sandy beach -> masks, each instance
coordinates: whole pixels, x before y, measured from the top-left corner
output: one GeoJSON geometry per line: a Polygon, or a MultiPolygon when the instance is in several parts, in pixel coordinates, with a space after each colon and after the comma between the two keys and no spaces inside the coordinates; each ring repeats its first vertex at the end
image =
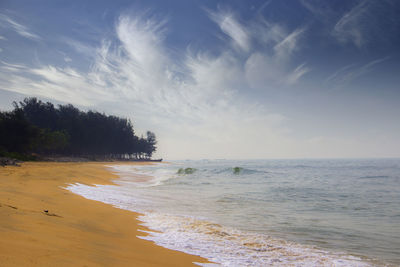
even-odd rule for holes
{"type": "Polygon", "coordinates": [[[8,166],[0,169],[0,266],[191,266],[195,262],[206,262],[205,259],[160,247],[149,241],[143,240],[137,237],[145,234],[139,230],[146,230],[137,219],[138,214],[120,209],[95,201],[85,199],[64,189],[66,185],[77,182],[90,185],[97,184],[109,184],[117,177],[107,170],[104,163],[23,163],[21,167],[8,166]]]}

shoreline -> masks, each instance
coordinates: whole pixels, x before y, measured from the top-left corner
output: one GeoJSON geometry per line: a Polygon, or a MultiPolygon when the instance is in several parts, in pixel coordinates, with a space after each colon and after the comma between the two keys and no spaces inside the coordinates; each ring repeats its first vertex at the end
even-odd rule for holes
{"type": "MultiPolygon", "coordinates": [[[[120,187],[101,186],[93,188],[83,185],[73,185],[69,187],[71,191],[88,198],[97,200],[129,210],[143,212],[144,216],[139,218],[150,228],[156,231],[147,238],[164,247],[192,254],[198,254],[214,262],[227,263],[237,266],[258,265],[269,265],[286,266],[291,264],[304,266],[315,265],[328,266],[332,265],[345,266],[391,266],[376,258],[369,257],[365,254],[343,249],[339,246],[320,246],[319,240],[325,241],[329,239],[318,239],[314,242],[305,242],[278,234],[278,232],[252,231],[253,219],[244,223],[233,225],[214,216],[212,207],[220,207],[229,203],[235,203],[229,199],[223,202],[218,203],[219,199],[225,200],[226,191],[222,190],[218,198],[213,195],[207,198],[213,202],[207,202],[207,206],[200,204],[198,200],[214,192],[209,186],[212,178],[221,183],[221,169],[223,174],[232,174],[234,170],[228,166],[242,166],[237,164],[216,167],[212,163],[213,176],[204,174],[207,167],[194,166],[203,171],[187,177],[178,176],[177,169],[182,166],[171,163],[171,166],[160,164],[137,169],[126,166],[113,166],[114,172],[125,178],[116,182],[120,187]],[[156,177],[161,181],[162,186],[158,187],[146,182],[146,178],[140,181],[129,179],[130,174],[156,177]],[[183,207],[191,207],[194,211],[198,206],[200,212],[193,212],[189,209],[183,207]],[[201,195],[196,196],[196,192],[202,191],[201,195]],[[139,182],[133,186],[132,181],[139,182]],[[163,177],[170,177],[164,181],[163,177]],[[199,186],[204,183],[204,187],[199,186]]],[[[232,179],[225,179],[225,184],[219,184],[221,188],[225,185],[232,186],[232,179]]],[[[246,171],[251,173],[252,168],[245,165],[246,171]]]]}
{"type": "MultiPolygon", "coordinates": [[[[96,201],[92,201],[68,191],[64,187],[70,184],[79,183],[90,185],[99,184],[115,184],[111,181],[120,178],[105,168],[106,162],[25,162],[20,167],[8,166],[0,169],[0,230],[2,234],[0,241],[0,262],[6,266],[52,266],[56,265],[63,266],[79,265],[98,266],[130,266],[134,265],[147,266],[193,266],[195,262],[208,263],[206,259],[161,247],[150,241],[144,240],[136,236],[147,236],[143,231],[152,231],[142,225],[138,219],[139,213],[124,210],[96,201]]],[[[137,165],[152,164],[145,162],[123,162],[121,164],[137,165]]]]}

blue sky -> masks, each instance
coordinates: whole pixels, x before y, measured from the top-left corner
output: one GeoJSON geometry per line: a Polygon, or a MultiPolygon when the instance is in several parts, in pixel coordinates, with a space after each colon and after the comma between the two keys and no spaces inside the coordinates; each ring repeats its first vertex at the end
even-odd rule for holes
{"type": "Polygon", "coordinates": [[[91,109],[131,118],[139,134],[148,130],[155,131],[159,141],[158,156],[171,159],[200,158],[320,158],[343,157],[400,157],[400,145],[400,3],[395,0],[357,1],[347,0],[325,1],[316,0],[224,1],[199,0],[187,1],[13,1],[3,0],[0,4],[0,109],[11,109],[11,101],[34,96],[57,103],[71,103],[85,110],[91,109]]]}

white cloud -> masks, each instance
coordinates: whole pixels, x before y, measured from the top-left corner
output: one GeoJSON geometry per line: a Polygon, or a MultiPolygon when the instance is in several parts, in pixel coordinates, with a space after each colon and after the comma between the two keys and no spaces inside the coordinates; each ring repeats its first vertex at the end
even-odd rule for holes
{"type": "Polygon", "coordinates": [[[378,1],[364,0],[355,5],[352,9],[340,17],[334,26],[332,32],[333,36],[340,42],[343,44],[352,43],[358,48],[362,48],[366,46],[370,43],[384,43],[391,39],[390,37],[398,28],[398,21],[397,19],[398,15],[395,8],[393,8],[395,2],[389,1],[378,1]]]}
{"type": "Polygon", "coordinates": [[[300,49],[299,42],[300,39],[306,30],[306,27],[300,27],[289,33],[281,26],[263,21],[262,25],[267,26],[261,30],[258,28],[261,26],[256,26],[255,29],[254,34],[260,37],[260,41],[265,43],[267,45],[271,45],[272,49],[253,52],[247,59],[244,66],[245,71],[245,75],[250,86],[256,89],[266,89],[287,86],[293,86],[299,81],[302,76],[311,70],[304,62],[293,70],[291,59],[293,54],[300,49]]]}
{"type": "Polygon", "coordinates": [[[210,18],[218,24],[221,30],[233,40],[235,45],[245,51],[249,51],[251,44],[249,36],[248,36],[246,28],[241,24],[239,23],[232,12],[224,11],[216,12],[208,11],[210,18]]]}
{"type": "Polygon", "coordinates": [[[271,23],[265,20],[260,18],[257,22],[252,25],[251,29],[253,33],[254,36],[264,45],[269,46],[267,45],[272,45],[274,46],[286,38],[288,34],[283,26],[276,23],[271,23]]]}
{"type": "Polygon", "coordinates": [[[348,12],[343,15],[335,25],[333,29],[333,34],[340,42],[344,43],[349,42],[353,42],[357,47],[361,47],[365,42],[365,37],[361,28],[362,26],[359,21],[361,17],[365,15],[369,7],[369,1],[362,1],[348,12]]]}
{"type": "Polygon", "coordinates": [[[292,73],[288,76],[287,81],[287,83],[291,85],[296,83],[301,77],[310,71],[310,68],[306,67],[306,63],[303,63],[294,69],[292,73]]]}
{"type": "Polygon", "coordinates": [[[118,23],[116,30],[119,39],[122,44],[122,48],[127,54],[137,65],[149,70],[148,67],[153,68],[159,65],[165,65],[165,57],[162,45],[162,43],[166,29],[165,25],[166,21],[164,20],[159,21],[141,16],[137,16],[132,18],[127,16],[121,16],[118,23]]]}
{"type": "Polygon", "coordinates": [[[76,70],[69,68],[59,68],[52,66],[44,66],[37,68],[27,68],[26,66],[10,64],[3,62],[1,68],[6,71],[0,74],[0,84],[1,88],[12,91],[28,95],[43,96],[41,97],[52,98],[59,101],[73,103],[78,105],[91,106],[96,103],[99,103],[105,99],[113,99],[113,95],[98,86],[92,81],[84,75],[79,74],[76,70]],[[29,78],[33,75],[36,76],[36,79],[29,78]]]}
{"type": "Polygon", "coordinates": [[[285,73],[282,66],[274,58],[267,55],[263,53],[256,52],[251,55],[247,60],[245,64],[245,72],[247,80],[250,86],[255,89],[264,88],[269,88],[270,86],[278,84],[285,80],[285,73]]]}
{"type": "Polygon", "coordinates": [[[342,76],[350,69],[356,66],[357,65],[353,63],[348,65],[347,65],[343,67],[336,71],[327,78],[326,77],[325,82],[333,82],[338,80],[342,76]]]}
{"type": "Polygon", "coordinates": [[[314,0],[300,0],[300,4],[313,14],[319,27],[323,27],[323,32],[327,32],[341,44],[344,45],[350,44],[360,49],[368,47],[367,45],[380,43],[381,44],[389,42],[392,40],[391,36],[397,31],[399,24],[397,19],[398,15],[395,7],[397,2],[391,0],[379,1],[370,0],[352,1],[346,1],[344,8],[347,4],[354,5],[343,13],[342,8],[338,8],[334,1],[314,0]]]}
{"type": "MultiPolygon", "coordinates": [[[[272,88],[292,86],[298,82],[304,74],[312,70],[304,64],[293,70],[292,56],[302,48],[300,42],[304,35],[307,29],[306,27],[299,27],[289,32],[285,27],[277,23],[270,22],[259,16],[245,24],[240,22],[231,11],[223,10],[219,10],[218,12],[208,11],[209,16],[219,26],[221,30],[233,40],[233,57],[240,61],[230,65],[234,68],[239,66],[243,71],[234,77],[243,77],[247,87],[259,90],[268,90],[272,88]]],[[[265,8],[270,2],[266,2],[261,9],[265,8]]],[[[224,55],[230,54],[225,52],[224,55]]]]}
{"type": "Polygon", "coordinates": [[[326,83],[331,84],[335,86],[343,86],[349,83],[370,72],[372,72],[375,66],[389,59],[391,57],[385,57],[374,60],[373,60],[365,64],[360,66],[356,64],[352,64],[345,66],[341,68],[331,75],[325,80],[326,83]]]}
{"type": "Polygon", "coordinates": [[[21,64],[13,64],[5,62],[1,60],[0,61],[1,64],[0,68],[6,71],[17,71],[15,72],[24,71],[27,67],[25,65],[21,64]]]}
{"type": "Polygon", "coordinates": [[[61,41],[62,42],[68,45],[74,49],[77,52],[86,57],[93,58],[96,56],[96,49],[92,46],[79,41],[68,38],[62,38],[61,41]]]}
{"type": "Polygon", "coordinates": [[[293,52],[299,49],[298,46],[298,41],[299,39],[305,31],[305,28],[298,28],[289,34],[281,41],[274,46],[274,49],[276,53],[276,56],[280,58],[282,60],[287,60],[293,52]]]}
{"type": "Polygon", "coordinates": [[[7,16],[3,14],[0,14],[0,21],[1,21],[12,28],[15,32],[24,37],[29,39],[37,41],[37,40],[41,40],[41,37],[38,35],[32,32],[28,27],[16,22],[16,21],[7,16]]]}
{"type": "Polygon", "coordinates": [[[317,16],[322,16],[326,13],[324,9],[320,7],[320,1],[317,1],[315,4],[315,1],[305,0],[300,0],[300,3],[307,9],[312,13],[317,16]]]}
{"type": "Polygon", "coordinates": [[[62,55],[65,62],[68,63],[72,62],[72,59],[65,53],[61,51],[58,51],[58,53],[62,55]]]}

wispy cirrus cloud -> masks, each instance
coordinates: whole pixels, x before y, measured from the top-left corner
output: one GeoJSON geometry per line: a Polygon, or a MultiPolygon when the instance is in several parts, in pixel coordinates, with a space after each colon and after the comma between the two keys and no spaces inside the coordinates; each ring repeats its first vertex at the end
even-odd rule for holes
{"type": "Polygon", "coordinates": [[[276,56],[282,59],[282,60],[287,59],[289,58],[294,51],[298,50],[298,41],[299,39],[305,31],[305,27],[301,27],[303,28],[298,28],[286,36],[285,35],[284,39],[277,43],[274,47],[274,51],[276,52],[276,56]]]}
{"type": "Polygon", "coordinates": [[[334,85],[335,86],[342,86],[348,84],[353,81],[373,71],[376,66],[377,65],[391,58],[389,57],[383,57],[369,62],[360,66],[361,65],[355,63],[347,65],[341,68],[335,72],[325,79],[325,83],[334,85]]]}
{"type": "MultiPolygon", "coordinates": [[[[257,16],[252,20],[246,23],[240,22],[239,18],[232,11],[219,9],[219,12],[207,11],[211,19],[219,26],[221,30],[233,43],[234,53],[238,54],[237,58],[242,58],[242,62],[236,62],[245,71],[239,76],[245,78],[248,86],[258,90],[268,90],[272,88],[291,86],[295,85],[303,76],[311,70],[304,62],[293,68],[292,55],[301,49],[301,41],[307,29],[305,26],[299,27],[289,32],[284,26],[277,23],[269,22],[261,16],[257,16]]],[[[264,9],[270,2],[268,2],[259,9],[264,9]]]]}
{"type": "Polygon", "coordinates": [[[264,25],[268,25],[263,33],[258,35],[259,31],[254,31],[255,35],[261,37],[260,41],[264,42],[272,48],[268,50],[254,51],[247,59],[245,65],[245,74],[252,88],[270,88],[295,85],[301,78],[303,76],[311,70],[304,62],[294,67],[291,61],[293,54],[300,49],[299,41],[306,30],[305,27],[298,28],[291,32],[287,32],[284,28],[276,24],[266,23],[264,21],[264,25]]]}
{"type": "Polygon", "coordinates": [[[1,64],[0,68],[6,71],[13,71],[17,72],[26,70],[28,68],[25,65],[21,64],[14,64],[5,62],[1,60],[0,61],[1,64]]]}
{"type": "MultiPolygon", "coordinates": [[[[351,43],[360,49],[367,42],[366,37],[368,29],[365,24],[365,19],[369,14],[372,2],[368,0],[362,1],[356,1],[356,2],[351,9],[343,13],[339,13],[338,8],[334,6],[333,2],[320,0],[299,0],[303,7],[313,14],[314,18],[328,29],[327,32],[336,39],[339,43],[344,44],[351,43]]],[[[351,3],[355,1],[347,1],[351,3]]]]}
{"type": "Polygon", "coordinates": [[[350,11],[344,14],[335,25],[333,28],[332,34],[342,43],[351,42],[359,48],[363,46],[366,42],[362,22],[363,16],[364,18],[370,8],[370,1],[360,1],[357,5],[353,7],[350,11]]]}
{"type": "Polygon", "coordinates": [[[218,24],[221,30],[233,40],[235,46],[245,51],[249,51],[251,45],[250,38],[248,34],[248,30],[244,26],[243,24],[239,23],[233,12],[227,11],[228,10],[223,11],[221,10],[217,12],[211,11],[209,9],[208,13],[211,19],[218,24]]]}
{"type": "Polygon", "coordinates": [[[329,76],[325,79],[325,82],[331,82],[340,80],[339,76],[340,77],[344,77],[342,76],[346,74],[347,70],[348,71],[356,66],[358,64],[353,63],[342,67],[329,76]]]}
{"type": "MultiPolygon", "coordinates": [[[[341,13],[337,7],[335,2],[331,1],[319,0],[300,0],[300,4],[306,9],[313,15],[313,19],[316,19],[320,25],[329,28],[328,32],[331,32],[333,28],[337,23],[348,11],[343,14],[341,13]]],[[[350,0],[345,2],[350,3],[355,0],[350,0]]],[[[360,1],[356,0],[358,4],[360,1]]]]}
{"type": "Polygon", "coordinates": [[[91,45],[84,43],[80,41],[65,37],[62,37],[60,41],[66,44],[82,56],[92,59],[96,56],[96,48],[91,45]]]}
{"type": "Polygon", "coordinates": [[[341,45],[351,44],[360,49],[365,47],[372,43],[378,42],[383,43],[390,39],[390,35],[398,28],[399,23],[397,18],[398,14],[395,2],[390,0],[384,1],[363,0],[361,1],[346,1],[346,5],[350,5],[349,9],[343,12],[333,1],[309,0],[301,0],[300,2],[307,10],[311,12],[318,21],[323,23],[330,35],[336,39],[341,45]]]}
{"type": "Polygon", "coordinates": [[[113,95],[105,90],[97,84],[91,78],[79,73],[75,70],[71,68],[64,68],[52,66],[39,66],[34,68],[21,65],[13,64],[2,62],[0,77],[0,87],[11,91],[27,95],[34,95],[53,99],[64,102],[72,103],[84,106],[92,106],[96,103],[100,103],[106,99],[113,100],[113,95]]]}
{"type": "Polygon", "coordinates": [[[30,30],[29,27],[28,27],[17,22],[13,19],[6,15],[0,13],[0,18],[1,24],[7,27],[11,27],[16,33],[23,37],[33,40],[37,41],[42,39],[41,37],[30,30]]]}
{"type": "Polygon", "coordinates": [[[287,83],[289,84],[293,84],[297,83],[297,82],[300,78],[311,70],[310,68],[306,66],[306,63],[302,63],[293,70],[287,78],[287,83]]]}
{"type": "MultiPolygon", "coordinates": [[[[62,40],[77,52],[92,60],[91,68],[85,75],[69,67],[43,66],[34,67],[29,70],[15,69],[4,64],[2,67],[14,72],[11,77],[20,76],[18,82],[25,81],[30,87],[15,83],[10,78],[8,87],[22,93],[32,92],[31,86],[47,88],[47,92],[38,89],[35,93],[46,95],[52,95],[61,101],[65,100],[86,105],[97,104],[105,96],[104,102],[114,99],[136,99],[140,104],[159,96],[160,108],[167,103],[176,103],[175,99],[184,98],[179,105],[170,105],[159,114],[168,114],[171,110],[185,107],[197,107],[192,110],[201,110],[199,103],[211,103],[213,105],[204,107],[203,110],[215,108],[214,99],[220,99],[219,103],[224,103],[236,92],[246,87],[266,89],[270,86],[282,84],[293,85],[311,69],[303,63],[293,68],[289,64],[291,55],[299,49],[298,43],[305,30],[304,26],[289,33],[280,25],[261,20],[245,25],[239,23],[231,13],[221,11],[213,13],[208,10],[208,13],[224,32],[242,48],[240,51],[230,49],[229,40],[227,40],[227,50],[216,56],[210,56],[206,51],[188,52],[183,62],[177,62],[168,54],[163,42],[167,33],[166,20],[158,20],[153,17],[142,14],[131,16],[124,15],[118,19],[115,30],[118,42],[104,40],[96,47],[66,37],[62,40]],[[265,42],[270,49],[246,51],[251,48],[252,42],[265,42]],[[80,95],[78,99],[73,99],[75,88],[88,88],[87,97],[80,95]],[[37,76],[34,83],[29,82],[29,75],[37,76]],[[97,97],[91,97],[93,92],[97,97]]],[[[67,64],[72,61],[63,55],[67,64]]],[[[190,113],[178,111],[182,114],[190,113]]]]}

